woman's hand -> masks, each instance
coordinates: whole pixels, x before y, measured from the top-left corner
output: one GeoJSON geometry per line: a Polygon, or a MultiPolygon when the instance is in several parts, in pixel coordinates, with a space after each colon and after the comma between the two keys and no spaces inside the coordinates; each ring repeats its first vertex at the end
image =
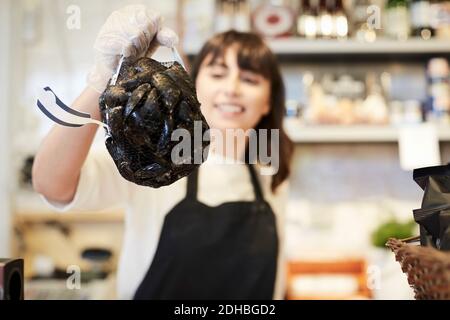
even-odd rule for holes
{"type": "Polygon", "coordinates": [[[143,5],[130,5],[114,12],[109,16],[100,31],[94,44],[95,54],[95,64],[87,78],[88,85],[100,93],[104,91],[109,80],[116,70],[121,56],[136,58],[146,55],[151,55],[157,48],[160,45],[171,47],[175,46],[178,42],[178,38],[174,31],[170,29],[162,27],[162,18],[159,13],[149,10],[143,5]]]}

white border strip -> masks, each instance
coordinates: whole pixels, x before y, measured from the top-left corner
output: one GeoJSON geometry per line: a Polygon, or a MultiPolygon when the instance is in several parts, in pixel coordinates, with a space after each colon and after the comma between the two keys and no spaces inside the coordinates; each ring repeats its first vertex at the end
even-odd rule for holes
{"type": "Polygon", "coordinates": [[[11,210],[9,181],[11,169],[10,160],[11,151],[10,134],[10,127],[9,123],[11,119],[11,115],[10,110],[11,108],[9,96],[10,88],[10,65],[11,57],[10,52],[11,36],[12,32],[11,27],[11,0],[2,0],[0,3],[0,28],[1,32],[0,41],[0,73],[0,143],[1,147],[0,158],[0,257],[9,257],[10,253],[11,227],[11,210]]]}

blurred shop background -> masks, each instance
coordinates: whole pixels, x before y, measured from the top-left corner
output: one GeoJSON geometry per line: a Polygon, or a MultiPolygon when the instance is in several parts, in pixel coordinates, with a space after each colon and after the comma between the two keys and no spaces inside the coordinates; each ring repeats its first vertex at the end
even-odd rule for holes
{"type": "MultiPolygon", "coordinates": [[[[167,25],[175,29],[181,37],[180,50],[186,61],[192,61],[205,40],[214,33],[230,29],[259,32],[265,36],[281,64],[287,92],[285,125],[296,146],[289,203],[286,214],[287,298],[344,298],[411,299],[413,294],[397,262],[384,245],[389,236],[404,238],[419,233],[412,219],[412,209],[420,208],[421,190],[412,180],[412,168],[449,162],[450,156],[450,93],[449,80],[450,36],[450,1],[430,0],[259,0],[225,1],[203,0],[132,1],[118,0],[1,0],[0,5],[0,146],[0,257],[25,257],[26,299],[77,299],[114,298],[114,275],[122,240],[123,216],[121,211],[55,214],[46,207],[31,187],[31,164],[40,142],[53,124],[35,107],[35,93],[38,88],[49,86],[67,103],[73,101],[85,85],[85,76],[93,62],[93,44],[98,30],[112,11],[128,4],[143,3],[163,14],[167,25]],[[82,290],[68,290],[65,283],[72,266],[80,266],[82,273],[82,290]]],[[[103,131],[99,130],[94,152],[103,152],[103,131]]]]}

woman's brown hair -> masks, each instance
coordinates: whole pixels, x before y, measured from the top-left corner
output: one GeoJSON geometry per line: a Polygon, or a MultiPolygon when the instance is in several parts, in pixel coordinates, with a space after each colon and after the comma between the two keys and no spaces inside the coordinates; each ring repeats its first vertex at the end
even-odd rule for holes
{"type": "Polygon", "coordinates": [[[271,51],[262,38],[256,34],[231,30],[214,36],[208,41],[204,45],[195,59],[191,71],[191,75],[195,83],[201,64],[207,57],[211,55],[211,62],[215,62],[217,58],[222,58],[228,48],[236,46],[238,54],[237,59],[239,68],[245,70],[249,70],[261,75],[270,81],[271,88],[270,95],[270,112],[262,118],[255,128],[256,130],[261,129],[268,129],[268,152],[271,157],[271,140],[270,129],[279,129],[279,157],[280,161],[278,171],[272,178],[271,186],[272,192],[286,179],[290,176],[290,163],[293,151],[293,145],[283,128],[282,124],[285,113],[285,92],[283,80],[281,74],[276,57],[271,51]]]}

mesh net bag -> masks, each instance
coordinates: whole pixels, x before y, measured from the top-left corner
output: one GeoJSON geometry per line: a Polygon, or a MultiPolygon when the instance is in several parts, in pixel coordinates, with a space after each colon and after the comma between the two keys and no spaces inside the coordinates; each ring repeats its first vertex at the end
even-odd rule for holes
{"type": "Polygon", "coordinates": [[[108,125],[107,136],[105,144],[121,175],[126,179],[137,184],[156,188],[170,184],[192,172],[205,160],[209,139],[203,139],[207,136],[208,125],[200,110],[200,104],[197,99],[195,88],[184,68],[176,61],[169,68],[150,58],[145,57],[134,61],[124,60],[115,85],[110,83],[101,96],[99,102],[102,121],[108,125]],[[178,129],[182,129],[190,135],[188,153],[184,148],[174,162],[173,151],[180,149],[174,149],[180,140],[174,141],[171,134],[178,129]]]}
{"type": "Polygon", "coordinates": [[[400,264],[403,272],[407,275],[408,282],[414,290],[416,299],[429,299],[450,300],[450,253],[438,250],[431,247],[425,247],[406,243],[397,239],[391,239],[387,242],[387,246],[394,252],[396,259],[400,264]]]}

